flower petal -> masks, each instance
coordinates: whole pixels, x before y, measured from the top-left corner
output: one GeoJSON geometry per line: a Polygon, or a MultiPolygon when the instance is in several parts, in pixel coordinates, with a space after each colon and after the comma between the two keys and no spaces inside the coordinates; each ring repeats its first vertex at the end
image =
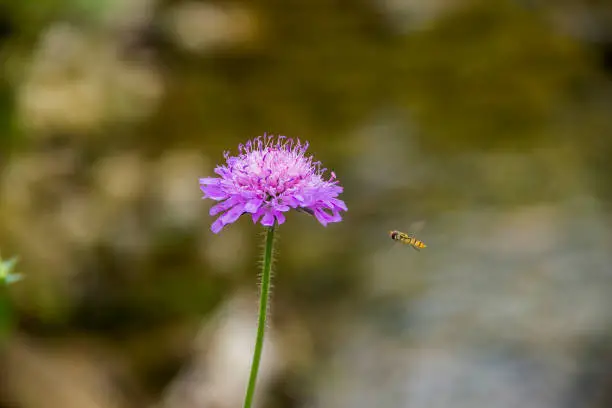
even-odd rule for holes
{"type": "Polygon", "coordinates": [[[321,210],[318,209],[314,211],[314,215],[319,222],[324,226],[326,226],[328,223],[328,217],[326,213],[325,213],[321,210]]]}
{"type": "Polygon", "coordinates": [[[238,197],[234,196],[229,198],[210,208],[209,213],[209,215],[213,216],[218,214],[229,209],[236,205],[239,201],[238,197]]]}
{"type": "Polygon", "coordinates": [[[277,221],[278,225],[280,225],[284,223],[286,219],[285,215],[281,212],[275,212],[275,214],[274,214],[277,221]]]}
{"type": "Polygon", "coordinates": [[[314,212],[311,208],[305,207],[298,207],[297,206],[296,211],[304,213],[309,215],[314,216],[314,212]]]}
{"type": "Polygon", "coordinates": [[[295,208],[300,206],[300,203],[295,197],[291,196],[286,196],[282,198],[281,203],[288,206],[292,208],[295,208]]]}
{"type": "Polygon", "coordinates": [[[261,224],[265,226],[273,226],[274,224],[275,218],[272,212],[266,212],[263,217],[261,221],[261,224]]]}
{"type": "Polygon", "coordinates": [[[253,213],[252,216],[253,223],[257,223],[262,216],[264,215],[265,211],[263,208],[260,208],[257,212],[253,213]]]}
{"type": "Polygon", "coordinates": [[[332,203],[335,207],[344,211],[348,211],[348,209],[344,201],[339,199],[334,198],[334,199],[331,200],[332,203]]]}
{"type": "Polygon", "coordinates": [[[216,234],[220,232],[225,225],[222,220],[221,217],[219,217],[212,223],[211,227],[211,231],[216,234]]]}
{"type": "Polygon", "coordinates": [[[201,190],[204,194],[204,198],[209,198],[215,200],[222,200],[228,197],[228,195],[220,185],[200,185],[201,190]]]}
{"type": "Polygon", "coordinates": [[[221,180],[221,179],[213,177],[208,177],[204,178],[200,178],[199,180],[199,184],[204,185],[214,184],[218,184],[221,180]]]}
{"type": "Polygon", "coordinates": [[[231,170],[227,168],[224,166],[220,166],[214,169],[214,173],[215,173],[223,177],[224,178],[231,178],[231,170]]]}
{"type": "Polygon", "coordinates": [[[274,205],[273,206],[274,210],[281,212],[285,212],[290,210],[292,208],[288,206],[283,204],[276,204],[274,205]]]}
{"type": "Polygon", "coordinates": [[[241,203],[236,205],[230,209],[219,218],[222,219],[223,223],[227,225],[228,224],[235,222],[245,211],[244,210],[245,205],[241,203]]]}
{"type": "Polygon", "coordinates": [[[317,219],[322,225],[326,226],[328,223],[339,222],[343,219],[338,211],[333,211],[331,214],[322,208],[317,208],[314,210],[314,214],[317,219]]]}
{"type": "Polygon", "coordinates": [[[342,221],[342,217],[338,211],[333,211],[329,219],[328,218],[328,222],[338,222],[342,221]]]}
{"type": "Polygon", "coordinates": [[[265,201],[262,199],[256,198],[248,201],[245,206],[245,211],[253,214],[257,212],[263,203],[265,201]]]}

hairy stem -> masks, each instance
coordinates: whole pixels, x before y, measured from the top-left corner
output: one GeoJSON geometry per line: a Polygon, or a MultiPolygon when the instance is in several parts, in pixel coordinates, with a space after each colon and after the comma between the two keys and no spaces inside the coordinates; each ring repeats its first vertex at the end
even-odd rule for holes
{"type": "Polygon", "coordinates": [[[263,347],[269,299],[270,295],[271,271],[274,239],[275,225],[267,228],[265,241],[263,265],[260,293],[259,310],[257,333],[249,380],[247,388],[243,408],[251,408],[254,394],[263,347]]]}

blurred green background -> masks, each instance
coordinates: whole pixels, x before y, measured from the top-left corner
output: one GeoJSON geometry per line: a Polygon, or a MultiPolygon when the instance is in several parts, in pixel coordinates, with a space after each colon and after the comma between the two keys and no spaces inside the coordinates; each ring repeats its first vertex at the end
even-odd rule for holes
{"type": "Polygon", "coordinates": [[[209,201],[202,201],[197,178],[211,175],[224,151],[265,132],[309,139],[312,153],[339,176],[349,210],[343,222],[325,228],[302,214],[291,214],[280,230],[270,327],[259,384],[258,406],[275,408],[468,407],[600,408],[612,406],[612,138],[612,4],[604,1],[482,0],[269,0],[237,1],[153,0],[0,0],[0,248],[4,257],[20,255],[18,270],[26,279],[9,287],[0,318],[16,329],[2,341],[0,395],[1,408],[220,408],[241,406],[255,334],[260,229],[244,218],[217,235],[210,233],[209,201]],[[389,229],[406,230],[419,219],[428,222],[418,236],[429,245],[421,253],[393,245],[386,234],[389,229]]]}

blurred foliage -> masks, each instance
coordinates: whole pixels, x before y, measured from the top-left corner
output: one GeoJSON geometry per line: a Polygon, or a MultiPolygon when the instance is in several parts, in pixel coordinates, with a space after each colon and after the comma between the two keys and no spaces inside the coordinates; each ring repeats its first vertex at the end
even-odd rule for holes
{"type": "Polygon", "coordinates": [[[426,146],[434,150],[489,148],[503,149],[521,147],[531,148],[543,138],[554,140],[555,136],[550,128],[551,120],[556,118],[564,104],[568,104],[594,72],[588,61],[589,54],[573,39],[553,31],[544,16],[524,9],[514,1],[497,1],[477,1],[437,21],[432,29],[407,38],[405,51],[409,56],[399,63],[406,68],[400,74],[408,105],[414,110],[416,118],[423,123],[427,136],[423,141],[426,146]]]}

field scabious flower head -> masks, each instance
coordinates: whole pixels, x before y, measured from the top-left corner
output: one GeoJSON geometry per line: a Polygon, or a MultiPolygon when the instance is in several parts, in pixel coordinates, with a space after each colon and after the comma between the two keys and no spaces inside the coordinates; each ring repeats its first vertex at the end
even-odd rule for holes
{"type": "Polygon", "coordinates": [[[343,191],[332,171],[327,181],[324,176],[327,169],[321,167],[321,163],[306,155],[309,144],[281,136],[264,135],[239,146],[239,154],[231,157],[229,152],[223,153],[227,164],[216,167],[214,172],[221,177],[200,178],[200,187],[205,197],[221,202],[210,208],[210,216],[221,214],[212,224],[211,230],[217,234],[223,227],[234,222],[245,213],[251,214],[254,223],[260,222],[265,227],[285,223],[284,213],[292,209],[300,210],[314,216],[325,227],[328,223],[341,221],[340,211],[348,211],[345,203],[336,197],[343,191]]]}

